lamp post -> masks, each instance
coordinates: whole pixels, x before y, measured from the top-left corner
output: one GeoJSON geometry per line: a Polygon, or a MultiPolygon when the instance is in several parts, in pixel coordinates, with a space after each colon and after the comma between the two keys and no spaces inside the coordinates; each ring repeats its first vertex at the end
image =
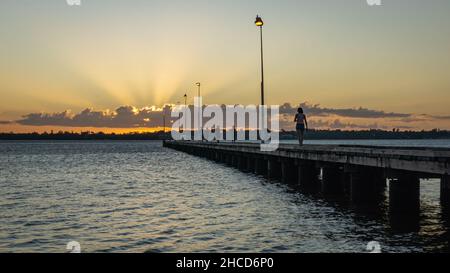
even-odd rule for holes
{"type": "Polygon", "coordinates": [[[183,131],[184,132],[186,131],[187,121],[187,115],[186,117],[187,113],[187,95],[185,92],[184,97],[184,106],[185,104],[184,117],[185,119],[183,131]]]}
{"type": "Polygon", "coordinates": [[[264,68],[263,49],[263,27],[264,23],[262,19],[258,14],[255,21],[255,25],[260,28],[260,40],[261,60],[261,104],[262,106],[265,105],[264,96],[264,68]]]}
{"type": "Polygon", "coordinates": [[[255,24],[260,30],[260,36],[261,64],[261,103],[260,110],[262,106],[263,107],[261,113],[260,122],[261,120],[261,130],[265,127],[264,124],[264,107],[265,103],[264,96],[264,68],[263,47],[263,29],[264,23],[262,19],[258,14],[256,17],[255,24]]]}
{"type": "Polygon", "coordinates": [[[201,83],[199,82],[197,82],[196,85],[198,88],[198,97],[202,96],[201,95],[201,83]]]}
{"type": "MultiPolygon", "coordinates": [[[[199,127],[201,139],[203,142],[203,132],[202,111],[202,107],[201,103],[200,103],[199,108],[199,117],[198,121],[199,123],[199,127]]],[[[199,82],[197,82],[196,85],[198,88],[198,101],[200,102],[201,95],[201,83],[199,82]]]]}

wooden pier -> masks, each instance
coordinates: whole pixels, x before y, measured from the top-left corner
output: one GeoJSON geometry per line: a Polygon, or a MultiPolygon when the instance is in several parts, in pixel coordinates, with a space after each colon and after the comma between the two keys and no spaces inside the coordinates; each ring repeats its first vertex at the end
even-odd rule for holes
{"type": "Polygon", "coordinates": [[[248,143],[176,141],[165,141],[163,146],[230,165],[243,171],[256,173],[271,179],[276,179],[289,184],[297,185],[304,191],[320,191],[324,194],[335,195],[345,195],[356,204],[376,202],[385,190],[389,180],[389,209],[391,214],[399,214],[420,215],[420,179],[438,178],[441,184],[441,200],[444,206],[450,207],[450,149],[442,148],[413,148],[373,146],[323,145],[306,145],[301,147],[297,145],[281,144],[278,150],[271,152],[261,151],[259,144],[248,143]]]}

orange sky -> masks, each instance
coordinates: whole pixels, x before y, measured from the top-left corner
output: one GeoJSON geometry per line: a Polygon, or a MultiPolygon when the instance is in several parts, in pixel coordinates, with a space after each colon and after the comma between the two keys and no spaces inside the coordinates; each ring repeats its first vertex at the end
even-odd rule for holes
{"type": "MultiPolygon", "coordinates": [[[[385,128],[399,127],[415,129],[450,128],[450,78],[447,74],[450,69],[450,1],[387,1],[380,7],[372,7],[362,0],[334,1],[327,0],[279,1],[257,0],[239,1],[197,0],[111,1],[85,0],[80,7],[69,6],[63,1],[18,1],[6,0],[0,2],[0,110],[0,131],[17,131],[82,130],[87,128],[37,126],[23,125],[16,122],[31,113],[60,113],[70,109],[74,116],[87,108],[103,111],[113,111],[122,106],[132,106],[138,109],[183,101],[182,95],[188,93],[190,104],[196,92],[195,82],[202,81],[204,102],[208,104],[257,104],[259,100],[259,69],[258,32],[253,23],[256,13],[260,13],[266,23],[264,29],[265,45],[266,99],[269,104],[283,104],[287,102],[294,106],[304,102],[332,109],[357,109],[361,107],[376,111],[391,112],[411,115],[403,118],[395,117],[359,117],[331,114],[310,117],[317,125],[347,129],[372,127],[385,128]]],[[[135,131],[135,128],[111,129],[95,127],[93,131],[135,131]]]]}

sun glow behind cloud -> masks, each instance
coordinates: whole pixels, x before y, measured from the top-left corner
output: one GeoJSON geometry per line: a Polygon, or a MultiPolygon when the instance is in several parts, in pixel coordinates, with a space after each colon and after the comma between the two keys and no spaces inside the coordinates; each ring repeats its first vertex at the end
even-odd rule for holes
{"type": "MultiPolygon", "coordinates": [[[[166,105],[162,108],[154,106],[139,108],[131,106],[122,106],[113,111],[107,110],[86,109],[77,113],[66,111],[54,113],[30,113],[17,120],[5,121],[0,121],[0,132],[2,127],[17,128],[21,126],[33,131],[42,132],[51,130],[84,131],[89,127],[91,131],[116,132],[144,132],[161,130],[165,127],[169,129],[171,123],[176,121],[179,117],[171,117],[172,108],[176,105],[166,105]]],[[[316,104],[303,103],[298,106],[292,106],[287,103],[280,107],[280,128],[287,130],[294,130],[294,124],[293,120],[298,107],[302,107],[307,112],[310,128],[319,129],[359,130],[378,129],[389,130],[393,128],[405,130],[412,130],[418,127],[426,129],[450,128],[450,116],[434,116],[419,114],[388,112],[364,108],[326,108],[316,104]]],[[[191,116],[194,111],[191,104],[191,116]]],[[[204,123],[208,122],[209,118],[205,118],[204,123]]]]}

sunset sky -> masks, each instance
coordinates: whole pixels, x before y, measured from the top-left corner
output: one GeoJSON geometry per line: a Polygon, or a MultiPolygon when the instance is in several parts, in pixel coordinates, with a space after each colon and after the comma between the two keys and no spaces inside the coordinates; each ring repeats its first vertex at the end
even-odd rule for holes
{"type": "Polygon", "coordinates": [[[167,104],[182,102],[184,93],[188,93],[190,104],[196,92],[195,82],[202,81],[204,104],[259,104],[259,31],[253,23],[257,13],[264,18],[266,88],[267,104],[284,104],[288,116],[300,103],[304,107],[313,127],[337,129],[415,129],[450,128],[450,0],[382,0],[383,6],[369,6],[365,0],[225,0],[82,0],[82,6],[68,6],[65,0],[1,0],[0,8],[0,132],[25,132],[51,130],[137,131],[161,126],[161,109],[167,104]],[[110,116],[121,118],[119,123],[101,121],[110,116]]]}

